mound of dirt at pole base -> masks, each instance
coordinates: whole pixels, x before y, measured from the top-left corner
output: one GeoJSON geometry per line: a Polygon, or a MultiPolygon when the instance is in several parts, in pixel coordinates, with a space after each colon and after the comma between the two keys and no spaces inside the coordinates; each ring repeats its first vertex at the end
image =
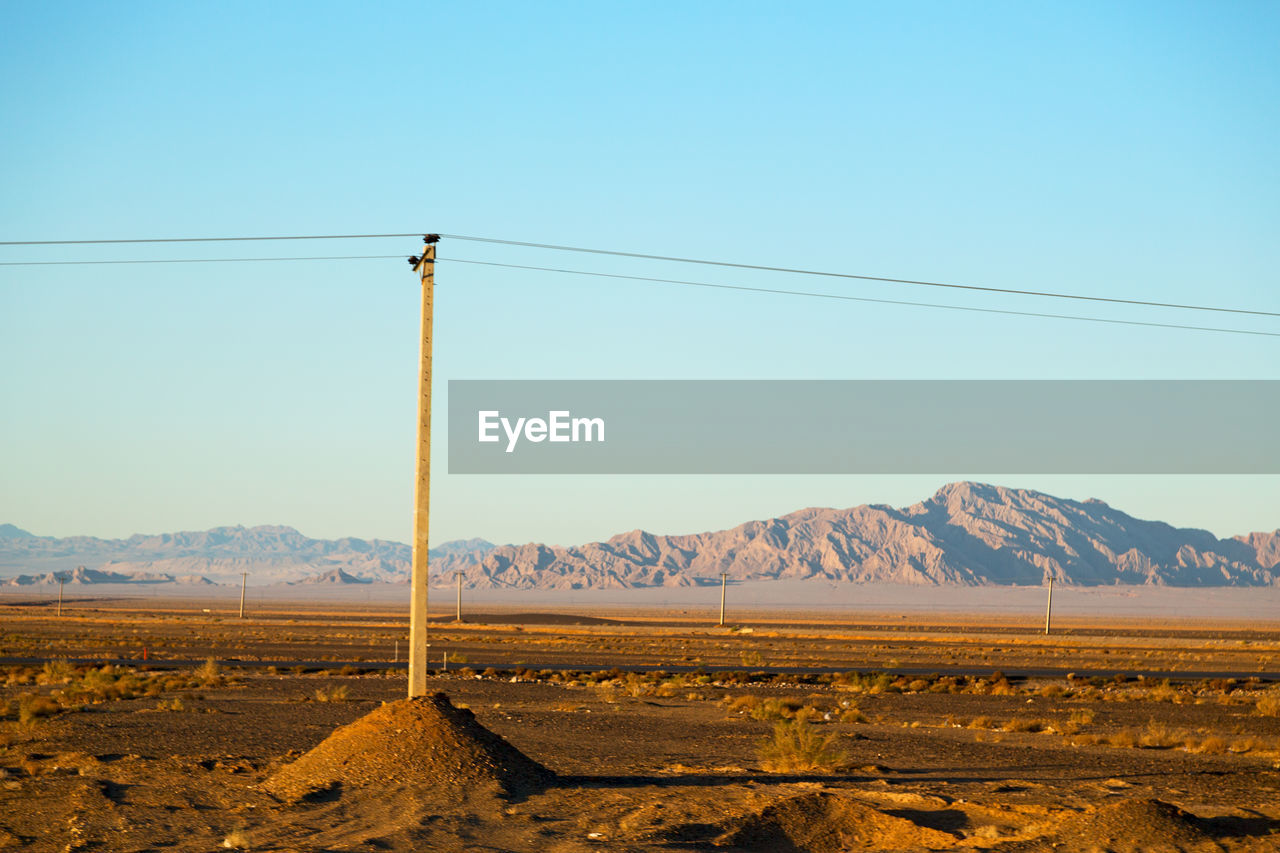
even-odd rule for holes
{"type": "Polygon", "coordinates": [[[553,773],[480,724],[469,709],[454,707],[443,692],[387,703],[340,729],[262,783],[261,788],[281,801],[292,802],[324,793],[364,792],[376,796],[392,790],[412,790],[418,798],[452,800],[470,791],[487,790],[500,795],[523,795],[543,789],[555,779],[553,773]]]}

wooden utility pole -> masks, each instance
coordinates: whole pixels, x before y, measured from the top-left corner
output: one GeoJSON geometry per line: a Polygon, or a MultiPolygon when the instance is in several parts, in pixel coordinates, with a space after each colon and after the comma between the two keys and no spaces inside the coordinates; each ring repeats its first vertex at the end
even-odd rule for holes
{"type": "Polygon", "coordinates": [[[421,319],[416,473],[413,524],[408,694],[410,698],[425,695],[428,664],[428,550],[431,416],[431,376],[434,272],[435,254],[438,235],[429,234],[424,237],[424,246],[422,256],[409,258],[414,271],[420,273],[422,314],[421,319]]]}
{"type": "Polygon", "coordinates": [[[722,582],[720,602],[720,610],[719,625],[722,626],[725,624],[725,595],[727,579],[727,573],[722,572],[721,575],[722,582]]]}
{"type": "Polygon", "coordinates": [[[1054,579],[1050,576],[1049,580],[1048,595],[1046,610],[1044,634],[1048,635],[1051,631],[1051,616],[1052,600],[1054,579]]]}
{"type": "Polygon", "coordinates": [[[59,587],[59,591],[57,612],[57,616],[61,617],[62,613],[63,597],[63,587],[65,580],[60,574],[58,577],[59,587]]]}
{"type": "Polygon", "coordinates": [[[247,572],[242,572],[242,585],[239,610],[239,618],[244,619],[245,601],[245,594],[247,582],[247,572]]]}
{"type": "Polygon", "coordinates": [[[456,592],[456,621],[462,622],[462,586],[463,574],[460,570],[455,572],[457,589],[456,592]]]}

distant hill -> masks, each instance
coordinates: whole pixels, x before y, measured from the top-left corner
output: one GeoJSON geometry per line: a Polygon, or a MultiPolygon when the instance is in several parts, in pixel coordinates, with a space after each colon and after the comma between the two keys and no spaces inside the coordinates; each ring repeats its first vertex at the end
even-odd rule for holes
{"type": "Polygon", "coordinates": [[[661,536],[638,530],[569,549],[536,544],[493,548],[482,556],[449,556],[437,567],[441,572],[462,571],[470,586],[516,588],[618,588],[718,583],[722,571],[734,580],[813,579],[842,582],[887,582],[911,584],[1037,585],[1051,577],[1062,583],[1082,585],[1153,584],[1182,586],[1275,585],[1280,557],[1280,530],[1223,540],[1204,530],[1175,528],[1165,523],[1136,519],[1097,500],[1071,501],[1032,491],[962,481],[947,485],[926,501],[901,509],[884,506],[860,506],[847,509],[805,509],[779,518],[749,522],[729,530],[683,536],[661,536]]]}
{"type": "MultiPolygon", "coordinates": [[[[320,583],[406,582],[410,574],[410,546],[392,541],[351,538],[332,540],[312,539],[286,526],[230,527],[156,535],[140,535],[114,540],[85,537],[56,538],[35,536],[12,525],[0,525],[0,582],[12,585],[57,584],[57,572],[69,583],[240,584],[242,571],[253,585],[293,583],[316,577],[320,583]]],[[[481,539],[450,542],[431,552],[432,558],[465,555],[481,555],[494,545],[481,539]]]]}
{"type": "MultiPolygon", "coordinates": [[[[929,499],[902,509],[872,504],[844,509],[813,508],[720,531],[681,536],[658,535],[639,530],[571,548],[536,544],[496,546],[482,539],[450,541],[430,551],[432,575],[447,576],[458,570],[471,588],[558,589],[676,587],[718,583],[722,572],[735,580],[818,579],[835,582],[886,582],[927,585],[1040,585],[1049,578],[1075,585],[1262,586],[1280,581],[1280,529],[1221,540],[1207,531],[1136,519],[1097,500],[1071,501],[1032,491],[962,481],[945,486],[929,499]]],[[[243,571],[252,584],[407,582],[409,573],[410,546],[384,540],[313,540],[288,527],[235,527],[115,540],[39,537],[7,524],[0,527],[0,573],[10,584],[55,583],[51,573],[86,566],[73,583],[239,583],[243,571]]]]}

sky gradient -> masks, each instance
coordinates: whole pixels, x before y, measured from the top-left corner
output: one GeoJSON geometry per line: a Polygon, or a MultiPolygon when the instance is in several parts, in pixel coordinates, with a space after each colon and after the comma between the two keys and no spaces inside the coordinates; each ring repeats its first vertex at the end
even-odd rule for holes
{"type": "MultiPolygon", "coordinates": [[[[433,231],[930,280],[1280,311],[1280,109],[1280,7],[1273,3],[808,3],[784,9],[764,4],[218,4],[48,2],[0,7],[0,240],[433,231]]],[[[189,265],[0,266],[0,519],[41,534],[119,536],[231,524],[287,523],[312,536],[410,537],[418,288],[405,262],[396,259],[189,265]]],[[[1280,332],[1276,319],[778,276],[442,241],[439,250],[435,351],[438,418],[448,378],[1280,378],[1280,339],[728,292],[449,263],[469,259],[986,307],[1280,332]]],[[[953,477],[463,477],[444,473],[443,435],[436,435],[431,537],[579,543],[637,527],[672,534],[718,528],[810,505],[913,504],[953,477]]],[[[1230,535],[1280,526],[1280,477],[991,477],[969,477],[1107,502],[1136,515],[1230,535]]],[[[0,247],[0,261],[136,259],[416,253],[417,239],[140,246],[0,247]]]]}

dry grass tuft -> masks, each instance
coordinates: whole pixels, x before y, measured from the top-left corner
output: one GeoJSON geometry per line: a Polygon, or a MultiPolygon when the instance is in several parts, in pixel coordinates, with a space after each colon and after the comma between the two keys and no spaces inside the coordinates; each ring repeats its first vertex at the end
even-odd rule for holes
{"type": "Polygon", "coordinates": [[[16,712],[19,723],[26,725],[34,723],[38,718],[51,716],[63,710],[62,705],[51,697],[39,694],[31,694],[27,693],[19,696],[16,703],[16,712]]]}
{"type": "Polygon", "coordinates": [[[811,724],[802,720],[781,721],[775,725],[772,737],[762,740],[759,745],[759,755],[765,769],[774,772],[832,772],[847,763],[847,756],[835,748],[836,735],[823,735],[811,724]]]}
{"type": "Polygon", "coordinates": [[[314,693],[315,700],[322,703],[344,701],[348,699],[350,690],[348,685],[344,684],[339,684],[324,688],[317,689],[314,693]]]}

